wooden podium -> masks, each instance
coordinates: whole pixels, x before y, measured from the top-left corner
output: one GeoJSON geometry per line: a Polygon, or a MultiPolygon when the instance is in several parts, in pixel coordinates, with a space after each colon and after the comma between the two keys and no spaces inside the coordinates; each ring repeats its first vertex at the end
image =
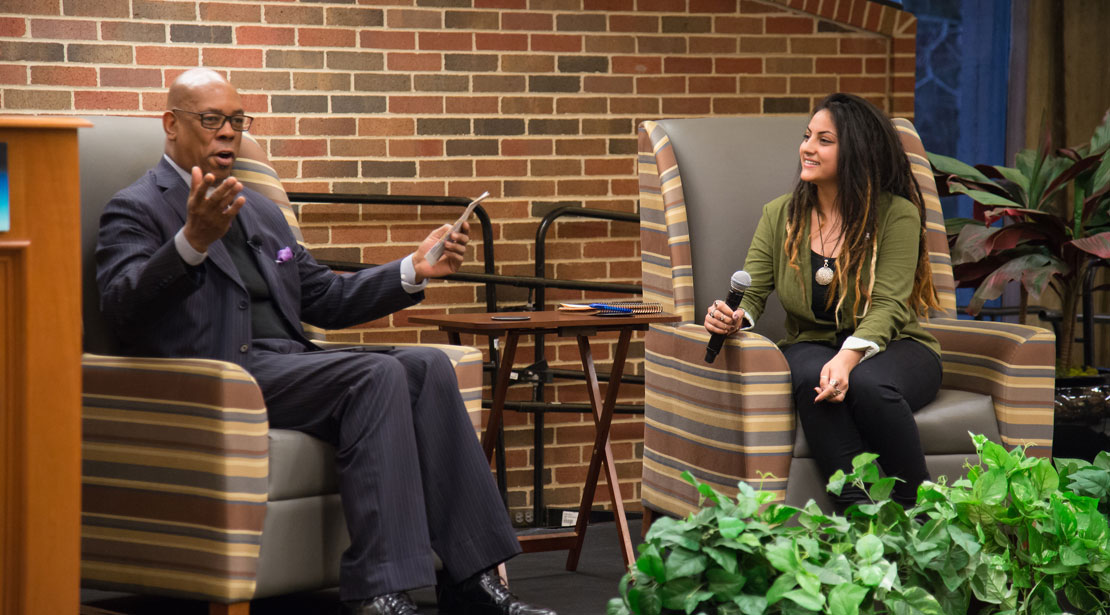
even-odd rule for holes
{"type": "Polygon", "coordinates": [[[78,613],[79,601],[81,433],[81,339],[80,202],[77,128],[91,124],[79,119],[0,116],[0,142],[6,146],[10,230],[0,232],[0,559],[0,613],[15,615],[78,613]]]}

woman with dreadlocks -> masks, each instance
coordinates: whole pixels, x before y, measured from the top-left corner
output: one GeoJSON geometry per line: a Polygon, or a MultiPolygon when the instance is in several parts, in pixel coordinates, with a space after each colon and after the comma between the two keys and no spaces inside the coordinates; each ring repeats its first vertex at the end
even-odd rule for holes
{"type": "MultiPolygon", "coordinates": [[[[934,399],[941,381],[940,345],[917,321],[937,304],[925,241],[925,205],[896,131],[884,113],[858,96],[839,93],[828,96],[814,110],[799,147],[800,174],[793,192],[766,204],[744,264],[753,281],[735,313],[720,299],[709,306],[704,324],[709,332],[727,334],[755,325],[769,293],[776,289],[787,314],[786,338],[779,343],[790,366],[795,407],[808,442],[822,471],[829,477],[836,469],[850,471],[853,456],[872,451],[887,474],[901,478],[892,497],[907,507],[915,501],[917,488],[928,475],[913,413],[934,399]]],[[[846,488],[836,502],[839,509],[866,498],[861,492],[846,488]]]]}

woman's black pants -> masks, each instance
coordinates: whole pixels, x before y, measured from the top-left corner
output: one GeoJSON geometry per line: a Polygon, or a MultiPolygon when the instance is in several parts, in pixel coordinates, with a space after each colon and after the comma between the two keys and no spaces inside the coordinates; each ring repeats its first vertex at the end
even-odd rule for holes
{"type": "MultiPolygon", "coordinates": [[[[940,359],[928,347],[914,340],[904,339],[890,342],[885,350],[860,363],[850,374],[847,393],[842,403],[824,402],[814,403],[822,367],[837,354],[838,348],[818,343],[798,343],[786,347],[783,352],[790,366],[795,407],[808,443],[819,466],[826,478],[838,469],[851,472],[853,458],[860,453],[871,452],[879,455],[878,462],[887,475],[900,478],[893,491],[892,498],[907,507],[915,503],[917,487],[929,476],[913,413],[935,399],[941,380],[940,359]]],[[[846,487],[835,503],[841,511],[849,505],[867,498],[860,490],[846,487]]]]}

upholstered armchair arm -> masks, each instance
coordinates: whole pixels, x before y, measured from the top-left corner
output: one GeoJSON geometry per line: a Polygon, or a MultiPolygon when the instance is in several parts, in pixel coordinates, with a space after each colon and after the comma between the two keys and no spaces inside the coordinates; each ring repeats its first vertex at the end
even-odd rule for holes
{"type": "Polygon", "coordinates": [[[1035,327],[996,322],[933,318],[923,323],[928,331],[938,338],[942,349],[943,373],[943,387],[990,395],[993,399],[1002,443],[1010,447],[1028,444],[1030,454],[1046,457],[1052,455],[1055,337],[1051,331],[1035,327]]]}
{"type": "Polygon", "coordinates": [[[85,585],[137,591],[143,588],[159,588],[160,593],[223,602],[247,600],[254,594],[256,569],[267,498],[268,454],[268,422],[261,392],[249,374],[235,364],[212,360],[129,358],[86,354],[83,358],[83,458],[82,575],[85,585]]]}
{"type": "Polygon", "coordinates": [[[688,323],[677,326],[653,324],[645,340],[645,425],[644,464],[642,496],[645,506],[680,517],[698,508],[698,493],[679,476],[685,470],[724,493],[734,494],[741,480],[784,495],[793,450],[795,424],[788,366],[782,354],[771,340],[747,331],[729,337],[714,364],[705,363],[705,348],[710,336],[702,326],[688,323]]]}

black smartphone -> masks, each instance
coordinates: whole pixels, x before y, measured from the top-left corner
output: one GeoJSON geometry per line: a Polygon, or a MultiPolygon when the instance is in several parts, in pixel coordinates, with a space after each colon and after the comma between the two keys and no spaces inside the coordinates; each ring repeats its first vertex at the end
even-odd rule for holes
{"type": "Polygon", "coordinates": [[[503,315],[505,316],[491,316],[491,320],[504,321],[523,321],[530,320],[530,316],[503,315]]]}

